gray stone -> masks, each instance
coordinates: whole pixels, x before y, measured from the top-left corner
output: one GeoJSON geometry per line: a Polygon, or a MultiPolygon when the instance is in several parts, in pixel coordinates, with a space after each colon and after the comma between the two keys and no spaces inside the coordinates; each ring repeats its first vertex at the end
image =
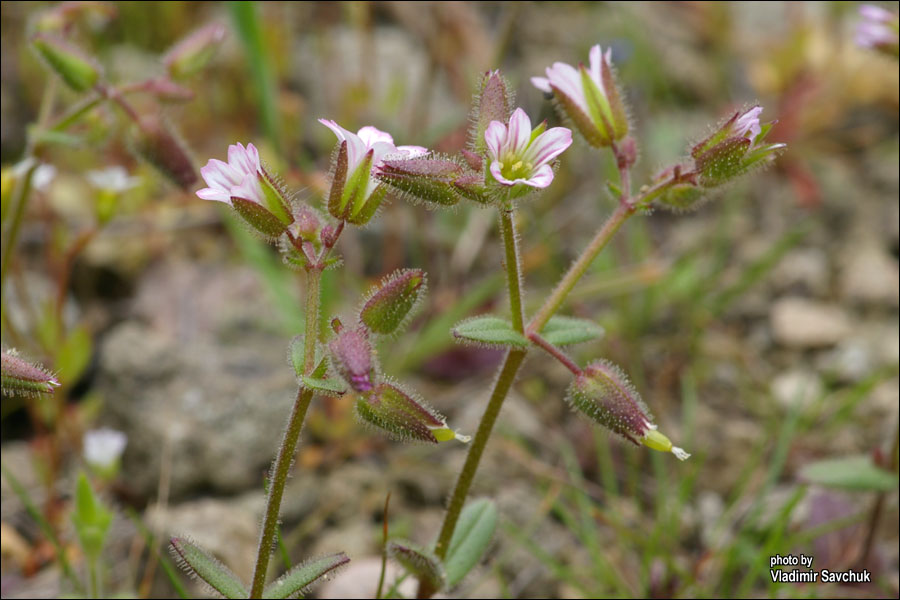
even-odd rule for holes
{"type": "Polygon", "coordinates": [[[823,250],[816,248],[805,248],[793,251],[787,254],[772,271],[771,282],[778,291],[797,291],[797,288],[814,296],[820,296],[826,293],[829,285],[829,267],[827,257],[823,250]]]}
{"type": "Polygon", "coordinates": [[[852,332],[852,321],[844,310],[838,306],[798,297],[787,297],[777,300],[772,306],[770,312],[770,320],[775,340],[785,346],[795,348],[811,348],[832,346],[847,337],[852,332]]]}
{"type": "Polygon", "coordinates": [[[808,407],[822,396],[824,389],[821,379],[816,373],[803,369],[794,369],[780,374],[773,378],[770,388],[773,396],[778,403],[785,408],[791,408],[795,407],[804,408],[808,407]]]}
{"type": "Polygon", "coordinates": [[[876,244],[864,242],[860,245],[854,245],[847,249],[841,272],[841,294],[847,299],[856,302],[897,306],[900,301],[900,270],[897,260],[876,244]]]}

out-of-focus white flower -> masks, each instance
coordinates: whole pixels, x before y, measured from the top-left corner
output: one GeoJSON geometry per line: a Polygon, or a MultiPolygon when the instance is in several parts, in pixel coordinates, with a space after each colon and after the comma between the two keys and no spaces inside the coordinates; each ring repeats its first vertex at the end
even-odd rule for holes
{"type": "Polygon", "coordinates": [[[107,470],[115,466],[122,455],[127,444],[127,436],[122,432],[108,428],[87,431],[84,435],[83,442],[83,451],[86,462],[93,467],[102,470],[107,470]]]}
{"type": "Polygon", "coordinates": [[[139,185],[141,178],[137,176],[131,176],[125,168],[121,166],[115,166],[100,170],[92,170],[87,172],[86,176],[89,182],[95,187],[102,190],[121,193],[139,185]]]}

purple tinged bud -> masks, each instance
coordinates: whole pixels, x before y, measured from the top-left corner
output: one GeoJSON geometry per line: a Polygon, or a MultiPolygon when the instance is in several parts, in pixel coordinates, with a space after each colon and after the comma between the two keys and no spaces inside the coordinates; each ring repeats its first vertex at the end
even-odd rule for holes
{"type": "Polygon", "coordinates": [[[469,168],[478,173],[483,172],[484,159],[483,156],[464,148],[460,151],[469,168]]]}
{"type": "Polygon", "coordinates": [[[468,442],[470,438],[461,435],[449,428],[444,417],[429,407],[419,398],[395,384],[384,382],[377,385],[370,392],[358,394],[356,402],[357,413],[361,420],[388,432],[399,440],[419,441],[435,443],[456,439],[463,442],[468,442]]]}
{"type": "Polygon", "coordinates": [[[206,66],[224,39],[227,30],[222,24],[212,23],[197,29],[177,43],[166,53],[162,60],[170,76],[174,79],[182,80],[196,73],[206,66]]]}
{"type": "Polygon", "coordinates": [[[681,461],[690,456],[681,449],[673,446],[666,436],[658,432],[647,409],[633,385],[623,371],[609,361],[599,360],[588,365],[581,374],[576,377],[568,390],[568,399],[572,406],[598,424],[603,426],[637,445],[642,444],[657,450],[674,453],[681,461]]]}
{"type": "Polygon", "coordinates": [[[374,351],[369,341],[367,331],[363,328],[351,329],[343,328],[339,321],[336,330],[337,335],[329,344],[329,348],[332,358],[332,364],[340,377],[356,392],[368,392],[372,390],[376,379],[376,374],[374,358],[374,351]]]}
{"type": "Polygon", "coordinates": [[[484,205],[492,203],[496,197],[491,192],[486,184],[482,173],[470,173],[457,178],[453,183],[460,195],[469,200],[484,205]]]}
{"type": "Polygon", "coordinates": [[[68,42],[52,34],[40,33],[32,37],[32,44],[53,71],[57,73],[70,88],[77,92],[84,92],[94,87],[100,77],[100,70],[95,61],[78,48],[68,42]]]}
{"type": "Polygon", "coordinates": [[[389,335],[395,333],[406,324],[424,296],[427,288],[425,272],[419,269],[403,269],[394,272],[382,281],[370,294],[360,311],[359,319],[371,332],[383,335],[389,335]]]}
{"type": "Polygon", "coordinates": [[[471,132],[471,149],[475,154],[484,155],[486,150],[485,141],[485,132],[492,121],[508,122],[512,108],[512,99],[505,78],[501,75],[499,70],[487,71],[482,79],[479,92],[473,103],[473,112],[471,118],[473,124],[471,132]]]}
{"type": "Polygon", "coordinates": [[[24,360],[13,350],[4,350],[0,355],[2,362],[2,395],[8,397],[29,397],[47,393],[52,393],[60,384],[54,375],[42,367],[24,360]]]}
{"type": "Polygon", "coordinates": [[[465,174],[464,168],[453,160],[428,156],[405,159],[385,160],[377,170],[376,174],[378,179],[403,193],[413,201],[421,201],[435,205],[450,206],[457,204],[461,198],[453,182],[465,174]]]}
{"type": "Polygon", "coordinates": [[[310,206],[302,203],[294,208],[293,223],[287,228],[294,238],[319,244],[322,242],[322,238],[325,234],[324,221],[323,216],[319,214],[317,210],[310,206]]]}
{"type": "Polygon", "coordinates": [[[135,148],[137,152],[141,156],[179,187],[186,190],[192,187],[198,179],[194,165],[184,145],[172,131],[166,122],[161,118],[153,116],[143,116],[137,125],[135,148]]]}

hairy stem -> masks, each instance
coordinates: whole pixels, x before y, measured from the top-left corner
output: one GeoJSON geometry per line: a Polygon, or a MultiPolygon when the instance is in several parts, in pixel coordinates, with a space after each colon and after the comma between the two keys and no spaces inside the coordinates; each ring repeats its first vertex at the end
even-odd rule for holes
{"type": "Polygon", "coordinates": [[[569,294],[587,270],[592,262],[605,247],[625,221],[636,211],[635,205],[628,201],[622,201],[614,212],[562,278],[536,315],[532,318],[528,326],[528,332],[539,332],[549,320],[559,309],[569,294]]]}
{"type": "MultiPolygon", "coordinates": [[[[501,408],[527,352],[526,350],[509,350],[494,385],[487,407],[469,449],[464,465],[455,485],[435,549],[438,558],[445,558],[457,523],[485,448],[501,408]]],[[[518,330],[528,335],[538,333],[561,306],[571,291],[597,256],[606,246],[625,221],[636,212],[639,202],[647,195],[646,190],[636,198],[622,197],[617,208],[594,237],[565,275],[524,330],[518,330]]],[[[510,283],[510,303],[514,310],[513,321],[515,327],[515,306],[514,293],[518,295],[519,310],[521,310],[521,294],[519,288],[519,264],[514,235],[508,237],[506,229],[508,224],[515,235],[511,214],[501,211],[501,225],[503,229],[507,260],[507,276],[510,283]],[[512,273],[510,265],[515,265],[516,272],[512,273]],[[517,260],[510,260],[511,253],[517,260]]],[[[437,591],[424,581],[420,580],[418,598],[429,598],[437,591]]],[[[628,168],[623,170],[623,181],[628,180],[628,168]]]]}
{"type": "Polygon", "coordinates": [[[520,333],[524,333],[524,317],[522,305],[521,276],[521,268],[517,236],[514,220],[515,218],[514,209],[500,209],[501,228],[505,251],[505,269],[507,274],[508,288],[510,303],[512,323],[515,330],[520,333]]]}
{"type": "Polygon", "coordinates": [[[532,332],[528,334],[529,340],[552,356],[575,375],[581,375],[583,372],[573,360],[561,349],[548,341],[537,333],[532,332]]]}
{"type": "MultiPolygon", "coordinates": [[[[250,593],[250,598],[261,598],[266,580],[269,562],[277,531],[280,508],[286,483],[306,414],[313,396],[312,391],[300,386],[284,436],[272,469],[264,519],[250,593]]],[[[307,271],[307,292],[304,370],[305,374],[311,374],[315,367],[315,345],[318,338],[318,314],[319,310],[321,269],[314,268],[307,271]]]]}

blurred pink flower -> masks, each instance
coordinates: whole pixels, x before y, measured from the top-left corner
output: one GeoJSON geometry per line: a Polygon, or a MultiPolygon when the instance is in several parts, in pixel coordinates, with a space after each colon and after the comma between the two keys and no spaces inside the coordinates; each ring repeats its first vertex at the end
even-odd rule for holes
{"type": "Polygon", "coordinates": [[[863,5],[859,7],[859,12],[863,19],[857,26],[855,40],[858,45],[865,48],[872,48],[887,51],[896,55],[900,44],[900,17],[885,9],[874,5],[863,5]]]}
{"type": "Polygon", "coordinates": [[[208,187],[197,191],[196,195],[202,199],[224,202],[230,205],[232,197],[238,197],[265,206],[265,196],[259,181],[259,176],[261,169],[258,151],[252,143],[245,148],[241,143],[228,146],[228,163],[215,159],[210,159],[206,165],[201,170],[201,174],[208,187]]]}
{"type": "Polygon", "coordinates": [[[554,175],[550,162],[568,148],[572,142],[572,135],[569,129],[562,127],[555,127],[535,135],[545,127],[543,123],[533,132],[529,117],[522,108],[517,108],[510,117],[508,126],[499,121],[492,121],[484,134],[490,162],[490,171],[496,181],[505,186],[514,186],[520,184],[543,189],[551,184],[554,175]]]}

